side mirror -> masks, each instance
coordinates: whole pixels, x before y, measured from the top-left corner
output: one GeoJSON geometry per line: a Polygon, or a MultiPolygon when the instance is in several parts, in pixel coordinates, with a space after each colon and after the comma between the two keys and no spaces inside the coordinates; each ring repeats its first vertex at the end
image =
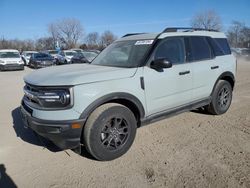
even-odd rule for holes
{"type": "Polygon", "coordinates": [[[152,60],[150,67],[157,70],[161,69],[170,68],[172,67],[172,63],[169,61],[165,59],[157,59],[153,61],[152,60]]]}

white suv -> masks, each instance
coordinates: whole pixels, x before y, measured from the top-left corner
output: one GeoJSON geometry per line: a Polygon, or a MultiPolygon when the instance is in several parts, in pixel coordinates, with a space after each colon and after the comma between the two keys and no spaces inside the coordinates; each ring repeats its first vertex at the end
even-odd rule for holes
{"type": "Polygon", "coordinates": [[[36,71],[25,77],[24,95],[21,108],[25,125],[50,140],[63,149],[74,148],[81,146],[85,146],[92,156],[99,160],[112,160],[124,154],[131,146],[135,137],[137,128],[141,126],[181,112],[203,107],[213,114],[217,115],[225,113],[231,104],[233,90],[235,81],[236,61],[231,52],[225,35],[219,32],[190,28],[169,28],[158,34],[128,34],[114,42],[98,55],[91,64],[81,64],[53,67],[36,71]]]}
{"type": "Polygon", "coordinates": [[[8,49],[3,49],[1,50],[0,51],[0,71],[3,70],[24,70],[24,63],[22,59],[18,50],[8,49]]]}

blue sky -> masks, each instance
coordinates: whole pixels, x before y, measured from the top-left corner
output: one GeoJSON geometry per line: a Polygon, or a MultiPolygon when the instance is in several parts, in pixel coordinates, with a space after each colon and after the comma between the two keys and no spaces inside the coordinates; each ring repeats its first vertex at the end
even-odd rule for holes
{"type": "Polygon", "coordinates": [[[190,20],[195,13],[211,9],[216,11],[221,17],[225,29],[229,26],[233,20],[243,21],[246,25],[250,26],[250,0],[188,0],[184,1],[178,0],[156,0],[152,1],[140,0],[125,0],[121,1],[109,0],[104,1],[92,0],[87,1],[81,0],[0,0],[0,37],[4,37],[10,39],[36,39],[43,36],[47,36],[47,24],[63,18],[75,18],[81,21],[86,33],[96,31],[101,33],[106,30],[110,30],[119,36],[133,32],[159,32],[168,26],[189,26],[190,20]]]}

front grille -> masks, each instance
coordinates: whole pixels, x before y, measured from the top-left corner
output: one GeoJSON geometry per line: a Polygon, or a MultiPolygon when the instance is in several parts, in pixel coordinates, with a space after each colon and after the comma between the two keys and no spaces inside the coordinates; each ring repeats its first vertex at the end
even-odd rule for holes
{"type": "Polygon", "coordinates": [[[10,64],[17,64],[17,62],[15,61],[8,61],[5,63],[10,64]]]}
{"type": "Polygon", "coordinates": [[[21,66],[19,64],[15,63],[13,64],[7,64],[4,66],[9,67],[16,67],[21,66]]]}
{"type": "Polygon", "coordinates": [[[49,110],[58,109],[63,109],[72,107],[73,103],[71,99],[72,93],[72,88],[59,88],[55,87],[51,88],[52,87],[46,87],[34,86],[26,83],[24,87],[24,95],[23,99],[26,104],[32,108],[39,109],[51,109],[49,110]]]}

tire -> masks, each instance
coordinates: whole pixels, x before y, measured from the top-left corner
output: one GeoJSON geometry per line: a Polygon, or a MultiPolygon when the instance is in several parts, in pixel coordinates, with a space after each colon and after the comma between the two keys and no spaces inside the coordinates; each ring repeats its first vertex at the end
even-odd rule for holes
{"type": "Polygon", "coordinates": [[[216,85],[214,90],[212,94],[212,100],[210,104],[208,105],[207,110],[210,113],[214,115],[218,115],[223,114],[228,110],[231,104],[232,98],[232,87],[228,81],[223,80],[219,80],[219,81],[216,85]]]}
{"type": "Polygon", "coordinates": [[[84,130],[83,138],[85,146],[88,152],[96,159],[101,161],[105,161],[112,160],[121,156],[127,152],[131,146],[134,140],[136,134],[137,124],[134,114],[126,107],[122,105],[115,103],[107,103],[97,108],[89,117],[85,125],[84,130]]]}

